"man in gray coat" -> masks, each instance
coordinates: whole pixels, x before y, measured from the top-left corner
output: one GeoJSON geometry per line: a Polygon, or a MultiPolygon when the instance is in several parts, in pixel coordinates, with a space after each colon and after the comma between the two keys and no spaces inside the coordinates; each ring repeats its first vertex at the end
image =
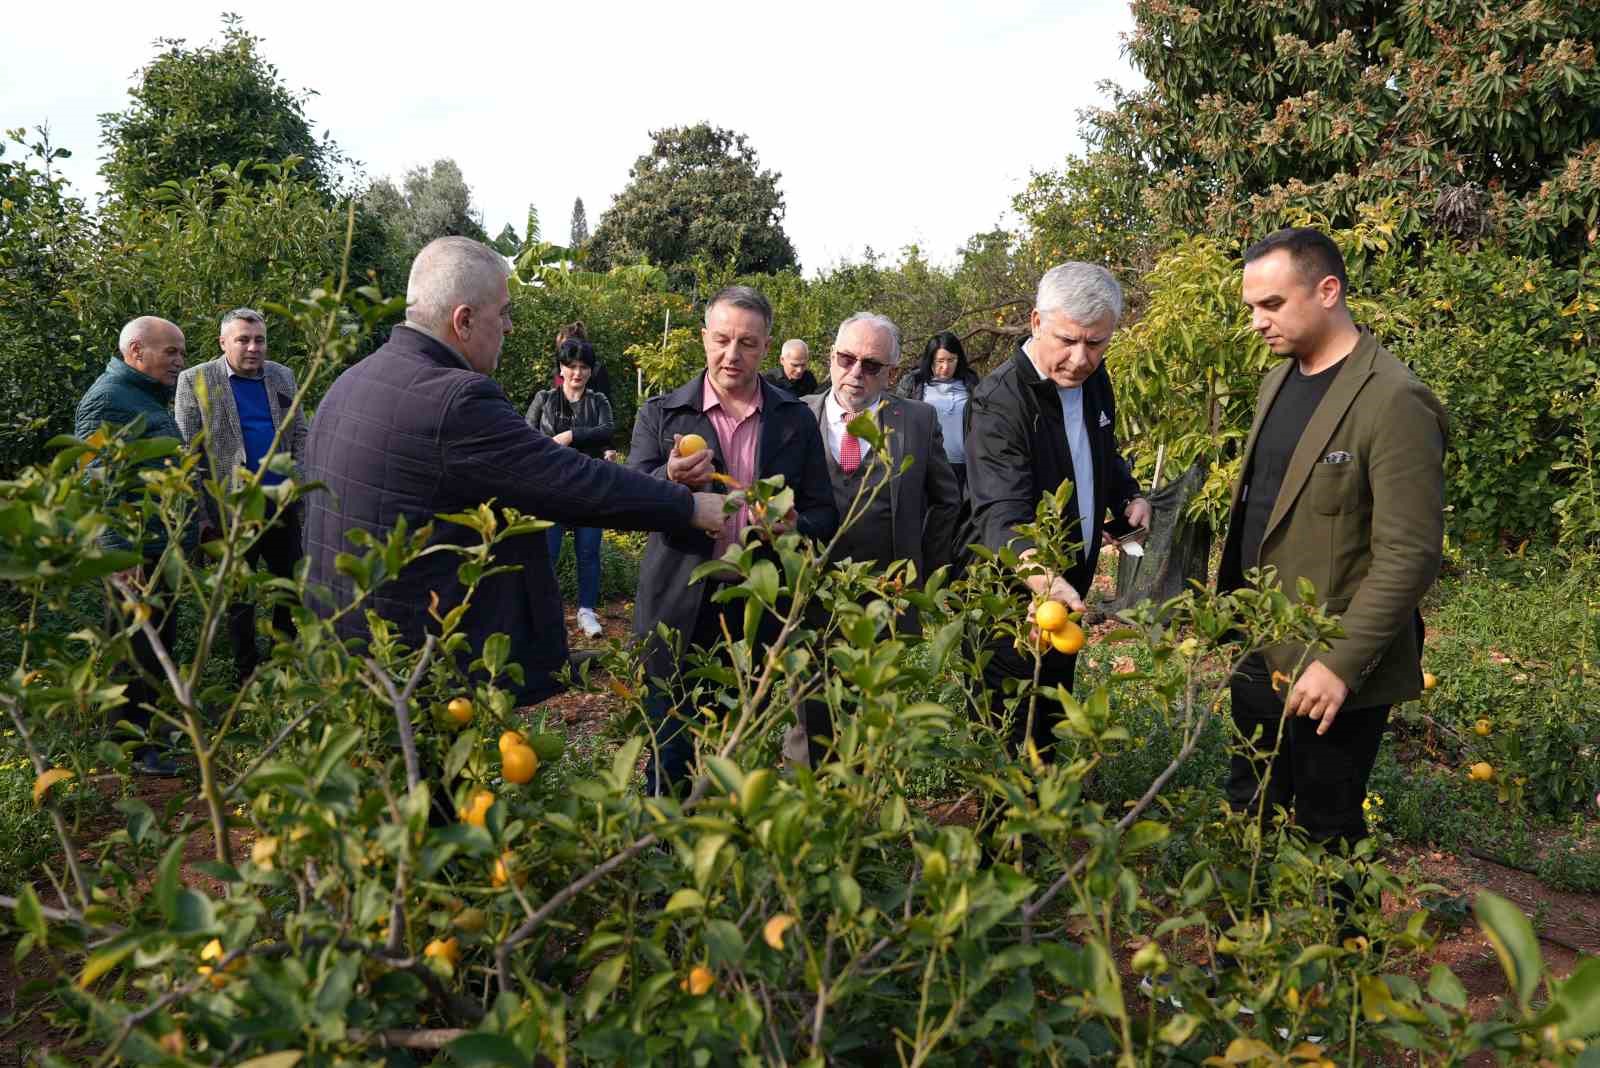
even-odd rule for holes
{"type": "MultiPolygon", "coordinates": [[[[220,331],[221,356],[183,371],[178,380],[175,415],[185,441],[191,441],[204,429],[206,459],[211,475],[230,490],[238,487],[250,473],[259,470],[269,451],[291,456],[295,477],[299,479],[307,432],[306,420],[297,408],[289,415],[297,388],[292,370],[268,359],[267,329],[263,314],[250,308],[237,308],[222,317],[220,331]]],[[[298,506],[278,511],[246,555],[248,562],[282,578],[291,578],[302,555],[298,506]]],[[[239,678],[246,680],[259,664],[254,603],[238,600],[229,607],[229,637],[239,678]]],[[[292,613],[289,602],[280,601],[273,611],[273,626],[278,633],[291,633],[292,613]]],[[[220,533],[221,522],[215,501],[205,498],[207,526],[220,533]]],[[[281,483],[286,476],[269,470],[260,476],[263,487],[281,483]]]]}

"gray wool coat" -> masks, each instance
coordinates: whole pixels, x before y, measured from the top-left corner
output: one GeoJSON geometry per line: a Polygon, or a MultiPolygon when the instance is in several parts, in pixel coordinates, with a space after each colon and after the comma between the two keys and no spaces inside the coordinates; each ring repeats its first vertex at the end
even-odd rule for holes
{"type": "MultiPolygon", "coordinates": [[[[246,456],[239,416],[228,377],[225,358],[219,357],[184,370],[178,380],[174,413],[184,440],[190,443],[202,429],[207,430],[206,455],[211,473],[231,489],[237,485],[246,456]],[[204,383],[206,403],[202,408],[199,383],[204,383]]],[[[283,413],[288,410],[297,391],[294,374],[287,366],[266,360],[263,371],[268,401],[275,426],[283,427],[283,413]]],[[[295,480],[301,480],[307,433],[307,424],[302,411],[296,410],[291,423],[283,432],[279,447],[292,456],[295,480]]],[[[217,521],[214,502],[208,498],[205,505],[213,523],[217,521]]]]}

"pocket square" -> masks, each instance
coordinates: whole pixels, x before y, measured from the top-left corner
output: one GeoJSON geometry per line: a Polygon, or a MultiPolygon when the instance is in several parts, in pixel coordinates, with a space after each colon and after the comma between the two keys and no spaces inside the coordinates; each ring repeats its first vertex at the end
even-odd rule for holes
{"type": "Polygon", "coordinates": [[[1101,412],[1099,415],[1099,419],[1098,426],[1102,429],[1111,425],[1111,421],[1105,412],[1101,412]]]}
{"type": "Polygon", "coordinates": [[[1351,462],[1353,458],[1349,452],[1340,450],[1331,452],[1321,459],[1320,463],[1327,464],[1341,464],[1351,462]]]}

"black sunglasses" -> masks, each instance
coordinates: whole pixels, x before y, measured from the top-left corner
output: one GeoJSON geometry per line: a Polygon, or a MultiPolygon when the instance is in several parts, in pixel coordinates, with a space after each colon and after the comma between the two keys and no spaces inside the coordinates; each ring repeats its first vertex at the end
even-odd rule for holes
{"type": "Polygon", "coordinates": [[[835,360],[842,369],[849,371],[859,362],[864,374],[870,377],[880,373],[889,365],[873,359],[860,358],[851,354],[842,352],[835,352],[833,356],[835,360]]]}

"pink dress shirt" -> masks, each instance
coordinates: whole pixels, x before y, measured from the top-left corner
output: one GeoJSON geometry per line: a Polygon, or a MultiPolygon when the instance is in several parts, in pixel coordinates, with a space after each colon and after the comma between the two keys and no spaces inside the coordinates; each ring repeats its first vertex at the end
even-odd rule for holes
{"type": "MultiPolygon", "coordinates": [[[[726,410],[707,376],[704,382],[702,397],[702,411],[707,415],[718,437],[721,455],[727,467],[727,474],[741,486],[748,487],[757,479],[756,462],[762,416],[763,394],[758,385],[754,406],[741,421],[726,410]]],[[[751,523],[748,508],[743,508],[727,518],[714,543],[712,558],[720,558],[729,546],[736,543],[740,534],[751,523]]]]}

